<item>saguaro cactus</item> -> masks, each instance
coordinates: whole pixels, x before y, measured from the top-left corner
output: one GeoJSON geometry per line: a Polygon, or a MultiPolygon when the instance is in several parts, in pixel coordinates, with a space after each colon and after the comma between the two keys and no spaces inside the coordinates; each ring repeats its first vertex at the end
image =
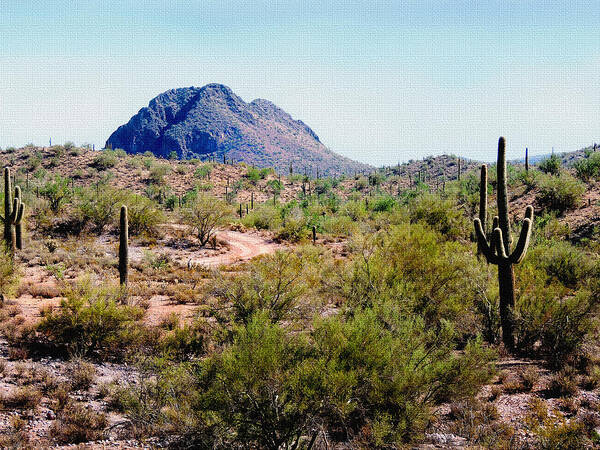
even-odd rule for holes
{"type": "Polygon", "coordinates": [[[15,224],[20,227],[23,214],[23,204],[20,197],[20,188],[17,188],[16,194],[14,198],[12,196],[11,172],[9,168],[4,168],[4,180],[5,184],[4,195],[4,216],[0,216],[0,218],[4,224],[4,233],[3,235],[7,248],[14,254],[16,247],[16,243],[17,239],[16,235],[15,224]]]}
{"type": "Polygon", "coordinates": [[[15,230],[15,245],[18,250],[22,250],[22,220],[24,209],[24,205],[21,200],[21,189],[18,185],[15,188],[15,200],[18,199],[19,206],[20,210],[16,217],[14,222],[15,230]]]}
{"type": "Polygon", "coordinates": [[[528,148],[526,146],[525,155],[525,169],[528,173],[529,167],[528,149],[528,148]]]}
{"type": "Polygon", "coordinates": [[[128,282],[128,220],[127,207],[123,205],[120,211],[120,230],[119,253],[119,266],[120,284],[126,286],[128,282]]]}
{"type": "Polygon", "coordinates": [[[485,231],[485,226],[487,210],[487,167],[482,164],[481,171],[480,194],[480,217],[473,220],[478,243],[478,247],[489,263],[498,265],[499,296],[500,300],[500,316],[502,331],[502,339],[507,349],[511,352],[515,346],[513,309],[515,304],[514,281],[514,265],[522,261],[526,254],[532,230],[533,216],[533,209],[531,205],[526,207],[524,219],[519,239],[513,251],[511,253],[511,239],[508,206],[506,170],[505,141],[502,136],[498,141],[497,184],[497,204],[499,216],[494,217],[493,228],[490,241],[488,241],[485,231]]]}

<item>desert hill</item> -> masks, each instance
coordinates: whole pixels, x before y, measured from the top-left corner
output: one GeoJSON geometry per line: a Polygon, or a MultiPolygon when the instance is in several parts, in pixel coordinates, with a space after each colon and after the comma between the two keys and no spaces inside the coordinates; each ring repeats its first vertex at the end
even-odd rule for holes
{"type": "Polygon", "coordinates": [[[268,100],[256,99],[247,103],[226,86],[218,84],[209,84],[201,88],[193,87],[174,89],[163,93],[151,100],[148,106],[143,108],[125,124],[119,127],[106,141],[106,147],[119,148],[133,154],[149,151],[159,157],[169,157],[174,151],[179,159],[231,159],[262,167],[272,167],[281,173],[287,173],[290,165],[300,171],[318,171],[322,174],[351,173],[368,169],[367,165],[350,160],[327,149],[312,130],[300,120],[295,120],[287,113],[268,100]]]}

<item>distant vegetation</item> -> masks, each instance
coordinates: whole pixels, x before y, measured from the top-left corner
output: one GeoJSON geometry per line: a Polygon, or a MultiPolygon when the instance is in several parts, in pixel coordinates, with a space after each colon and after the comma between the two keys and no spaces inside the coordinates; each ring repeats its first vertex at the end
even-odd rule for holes
{"type": "Polygon", "coordinates": [[[598,331],[600,290],[599,240],[596,232],[576,234],[566,220],[573,211],[593,207],[583,200],[589,182],[598,176],[596,152],[569,168],[553,157],[536,167],[508,166],[505,179],[493,164],[484,182],[490,207],[482,231],[495,251],[492,226],[499,186],[506,180],[510,213],[512,248],[518,247],[519,231],[529,219],[534,225],[526,256],[514,265],[514,307],[509,311],[514,341],[503,344],[504,306],[496,268],[479,255],[472,219],[480,216],[480,174],[477,164],[462,160],[460,181],[456,158],[431,159],[343,177],[278,176],[271,170],[196,161],[181,163],[144,155],[128,156],[117,150],[97,152],[66,147],[46,150],[2,152],[22,190],[26,224],[23,249],[0,251],[0,293],[8,300],[30,292],[32,297],[61,298],[59,307],[46,307],[32,324],[4,302],[0,330],[16,359],[34,355],[84,358],[67,382],[31,381],[32,389],[2,399],[3,407],[35,408],[46,396],[57,419],[49,438],[54,444],[100,439],[107,425],[108,410],[125,415],[131,427],[123,431],[132,437],[169,436],[172,444],[208,448],[320,448],[340,446],[363,448],[396,448],[422,443],[436,425],[439,405],[450,405],[449,426],[474,446],[509,447],[520,438],[514,426],[526,427],[530,441],[546,448],[576,448],[596,440],[590,418],[550,419],[543,399],[533,395],[524,424],[501,423],[492,403],[480,396],[482,386],[493,382],[489,401],[504,393],[531,391],[537,374],[524,371],[513,385],[503,382],[493,363],[510,351],[513,357],[539,359],[552,374],[547,395],[567,398],[583,386],[600,388],[598,331]],[[228,249],[214,232],[223,226],[236,230],[255,229],[289,246],[238,266],[209,270],[173,258],[181,248],[218,254],[228,249]],[[100,391],[107,411],[88,411],[69,391],[89,390],[95,379],[94,369],[84,364],[131,361],[138,377],[104,385],[100,391]],[[116,249],[120,205],[127,205],[129,233],[137,256],[131,263],[128,286],[117,286],[116,249]],[[169,316],[149,324],[146,311],[156,298],[195,308],[192,317],[169,316]],[[25,268],[36,266],[57,281],[56,292],[43,292],[41,286],[22,282],[25,268]],[[75,158],[78,163],[67,172],[60,169],[75,158]],[[532,220],[525,206],[531,202],[536,212],[532,220]],[[482,432],[473,430],[473,421],[479,421],[482,432]]]}

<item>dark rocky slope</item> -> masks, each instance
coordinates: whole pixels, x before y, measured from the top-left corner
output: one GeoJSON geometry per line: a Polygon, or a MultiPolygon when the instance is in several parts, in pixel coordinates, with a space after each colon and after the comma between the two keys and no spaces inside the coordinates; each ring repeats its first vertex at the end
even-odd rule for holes
{"type": "Polygon", "coordinates": [[[221,161],[224,155],[228,158],[263,167],[274,167],[281,172],[287,171],[291,162],[296,171],[302,172],[306,169],[316,174],[317,167],[321,174],[335,174],[366,170],[368,166],[341,156],[327,149],[312,130],[301,121],[293,119],[290,115],[267,100],[259,99],[246,103],[229,88],[219,84],[209,84],[201,88],[194,87],[174,89],[163,93],[151,100],[148,107],[143,108],[126,124],[119,127],[106,142],[106,147],[121,148],[130,153],[152,152],[155,156],[168,157],[174,150],[180,159],[217,157],[221,161]]]}

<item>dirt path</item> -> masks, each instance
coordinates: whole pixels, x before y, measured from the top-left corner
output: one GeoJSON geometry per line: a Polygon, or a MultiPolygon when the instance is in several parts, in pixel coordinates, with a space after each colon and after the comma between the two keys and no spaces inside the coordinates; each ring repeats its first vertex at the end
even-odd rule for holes
{"type": "Polygon", "coordinates": [[[266,240],[265,237],[253,232],[245,233],[234,231],[225,230],[217,233],[217,239],[226,241],[229,247],[229,251],[221,255],[196,258],[192,258],[192,263],[211,267],[215,267],[221,265],[229,265],[249,260],[257,256],[274,252],[283,246],[270,240],[266,240]]]}
{"type": "MultiPolygon", "coordinates": [[[[170,246],[158,246],[152,249],[155,253],[165,254],[173,261],[181,265],[187,265],[202,266],[210,268],[226,265],[230,265],[246,261],[260,255],[273,253],[284,246],[273,241],[267,236],[256,231],[251,231],[244,233],[238,231],[222,230],[216,233],[216,239],[224,245],[216,250],[208,248],[202,248],[196,245],[186,248],[174,248],[170,246]]],[[[138,262],[143,259],[146,248],[137,246],[130,246],[130,257],[132,262],[138,262]]],[[[169,224],[172,229],[179,230],[181,225],[169,224]]]]}

